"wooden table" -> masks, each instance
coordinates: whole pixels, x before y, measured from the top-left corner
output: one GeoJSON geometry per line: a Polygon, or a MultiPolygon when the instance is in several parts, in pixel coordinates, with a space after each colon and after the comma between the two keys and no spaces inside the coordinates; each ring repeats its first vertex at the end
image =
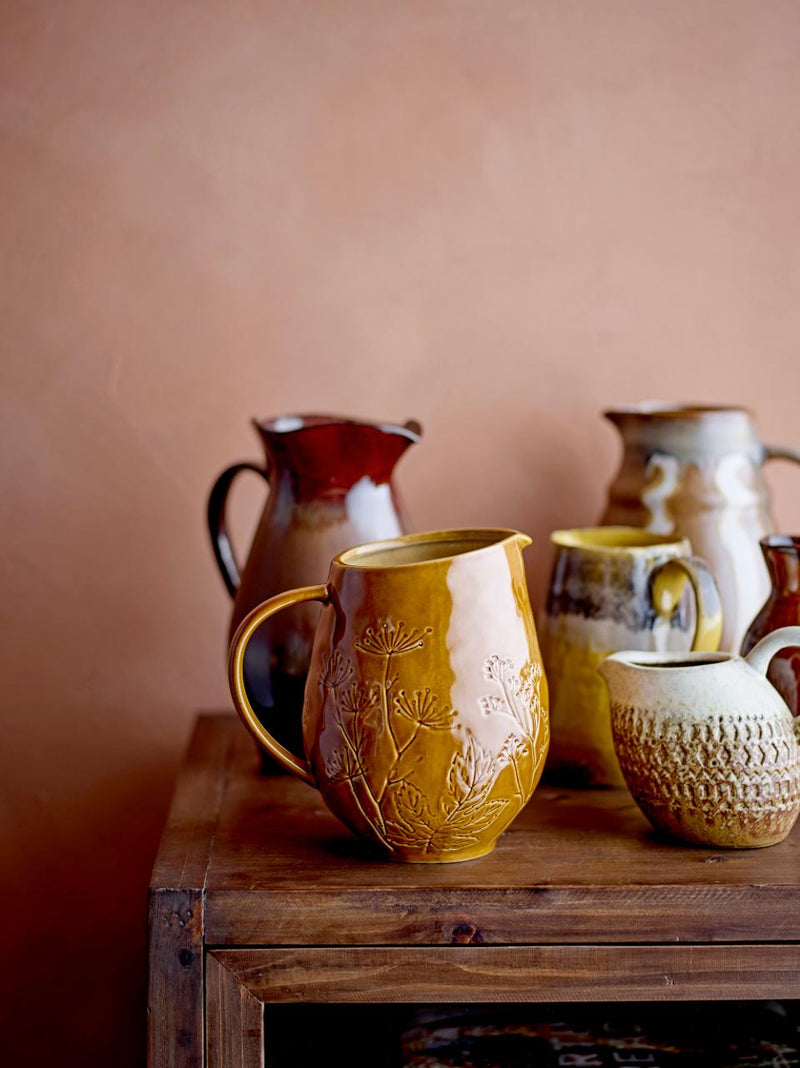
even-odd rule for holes
{"type": "Polygon", "coordinates": [[[578,792],[542,787],[490,856],[466,864],[404,865],[378,860],[328,813],[316,791],[290,777],[261,777],[252,744],[234,716],[200,716],[181,772],[152,877],[149,904],[149,1064],[154,1068],[197,1066],[250,1068],[264,1064],[264,1007],[297,1003],[373,1003],[639,1001],[799,998],[800,988],[800,825],[783,844],[761,851],[727,852],[677,846],[655,836],[625,790],[578,792]]]}

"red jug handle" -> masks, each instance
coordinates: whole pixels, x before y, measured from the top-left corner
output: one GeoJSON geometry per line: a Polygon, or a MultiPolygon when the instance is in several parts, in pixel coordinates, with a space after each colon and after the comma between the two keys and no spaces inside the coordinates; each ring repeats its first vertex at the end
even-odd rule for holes
{"type": "Polygon", "coordinates": [[[207,510],[208,526],[213,552],[227,590],[234,598],[240,583],[240,572],[228,534],[225,521],[226,502],[233,481],[240,472],[247,470],[257,473],[269,483],[269,475],[267,470],[252,462],[242,462],[230,466],[219,475],[210,492],[207,510]]]}

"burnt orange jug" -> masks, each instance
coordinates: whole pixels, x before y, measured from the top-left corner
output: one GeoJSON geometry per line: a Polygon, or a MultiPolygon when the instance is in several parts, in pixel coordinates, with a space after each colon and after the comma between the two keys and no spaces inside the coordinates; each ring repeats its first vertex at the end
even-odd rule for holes
{"type": "MultiPolygon", "coordinates": [[[[421,439],[421,426],[414,421],[398,425],[325,415],[289,415],[253,423],[266,453],[263,463],[242,462],[225,469],[215,482],[208,501],[208,524],[213,550],[224,581],[233,601],[230,637],[251,609],[280,591],[318,581],[336,554],[359,543],[397,536],[406,531],[405,513],[392,481],[395,465],[408,447],[421,439]],[[254,471],[269,484],[270,492],[244,567],[239,567],[226,529],[225,510],[231,484],[242,471],[254,471]]],[[[305,603],[265,624],[248,647],[244,665],[245,686],[256,714],[280,742],[295,751],[301,748],[300,716],[319,606],[305,603]]]]}

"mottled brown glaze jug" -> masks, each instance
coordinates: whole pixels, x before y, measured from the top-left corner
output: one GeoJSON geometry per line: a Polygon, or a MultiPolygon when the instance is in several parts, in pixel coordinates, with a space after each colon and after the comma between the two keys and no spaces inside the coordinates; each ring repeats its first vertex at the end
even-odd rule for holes
{"type": "Polygon", "coordinates": [[[231,690],[239,715],[258,743],[287,769],[319,789],[330,810],[356,834],[379,847],[388,859],[417,862],[466,861],[486,854],[529,799],[541,775],[548,744],[547,692],[520,551],[531,539],[513,530],[441,530],[365,545],[340,553],[332,562],[326,583],[288,592],[267,601],[244,620],[233,641],[229,661],[231,690]],[[253,712],[244,683],[243,662],[248,646],[261,625],[289,606],[301,602],[322,602],[305,695],[302,751],[291,752],[274,738],[253,712]]]}
{"type": "MultiPolygon", "coordinates": [[[[392,481],[395,465],[408,447],[421,439],[421,427],[413,420],[404,425],[382,424],[325,415],[291,415],[253,423],[266,453],[264,463],[240,462],[226,469],[215,482],[208,501],[208,525],[214,553],[228,591],[234,599],[230,628],[231,636],[248,612],[267,598],[283,590],[319,580],[334,555],[357,544],[406,532],[405,513],[392,481]],[[270,492],[244,568],[237,565],[225,524],[226,503],[233,480],[244,470],[255,472],[269,484],[270,492]]],[[[296,749],[301,743],[299,723],[304,689],[319,610],[316,604],[305,603],[265,624],[248,647],[243,676],[255,711],[281,742],[296,749]]]]}
{"type": "MultiPolygon", "coordinates": [[[[772,582],[772,589],[763,607],[751,624],[744,638],[741,653],[745,657],[762,638],[780,628],[800,625],[800,537],[775,534],[762,539],[760,543],[772,582]]],[[[770,664],[767,677],[783,698],[793,715],[800,715],[800,647],[787,647],[776,653],[770,664]]]]}
{"type": "Polygon", "coordinates": [[[723,610],[722,649],[737,651],[749,624],[769,593],[770,582],[757,542],[776,527],[770,513],[768,489],[761,469],[766,460],[783,459],[800,463],[800,451],[761,444],[752,413],[743,407],[720,407],[652,402],[609,410],[604,413],[622,435],[624,450],[621,466],[609,489],[607,508],[600,521],[605,525],[629,525],[688,538],[695,553],[708,562],[720,593],[723,610]]]}

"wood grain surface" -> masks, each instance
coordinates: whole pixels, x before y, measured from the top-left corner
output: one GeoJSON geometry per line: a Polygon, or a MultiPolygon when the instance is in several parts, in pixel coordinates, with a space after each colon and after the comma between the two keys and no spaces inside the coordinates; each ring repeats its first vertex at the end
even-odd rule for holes
{"type": "Polygon", "coordinates": [[[247,985],[218,958],[208,955],[206,976],[207,1052],[207,1068],[264,1068],[265,1059],[263,1002],[248,989],[247,985]]]}
{"type": "Polygon", "coordinates": [[[148,945],[147,1062],[150,1068],[200,1068],[204,1063],[204,926],[205,886],[213,836],[223,797],[229,751],[234,739],[225,721],[213,717],[200,717],[181,769],[151,879],[148,902],[148,945]]]}
{"type": "Polygon", "coordinates": [[[250,743],[237,721],[220,719],[215,728],[232,736],[228,774],[207,875],[206,941],[218,945],[378,944],[701,942],[800,941],[800,838],[797,827],[784,843],[765,850],[717,851],[681,845],[657,836],[625,790],[565,791],[542,786],[490,856],[463,864],[408,865],[387,862],[357,840],[328,812],[317,791],[286,776],[262,777],[250,743]]]}
{"type": "Polygon", "coordinates": [[[743,954],[733,946],[590,946],[488,947],[357,947],[329,949],[216,950],[212,955],[241,981],[253,995],[265,1002],[369,1002],[384,1003],[497,1002],[664,1001],[791,998],[800,996],[800,956],[794,946],[750,945],[743,954]]]}

